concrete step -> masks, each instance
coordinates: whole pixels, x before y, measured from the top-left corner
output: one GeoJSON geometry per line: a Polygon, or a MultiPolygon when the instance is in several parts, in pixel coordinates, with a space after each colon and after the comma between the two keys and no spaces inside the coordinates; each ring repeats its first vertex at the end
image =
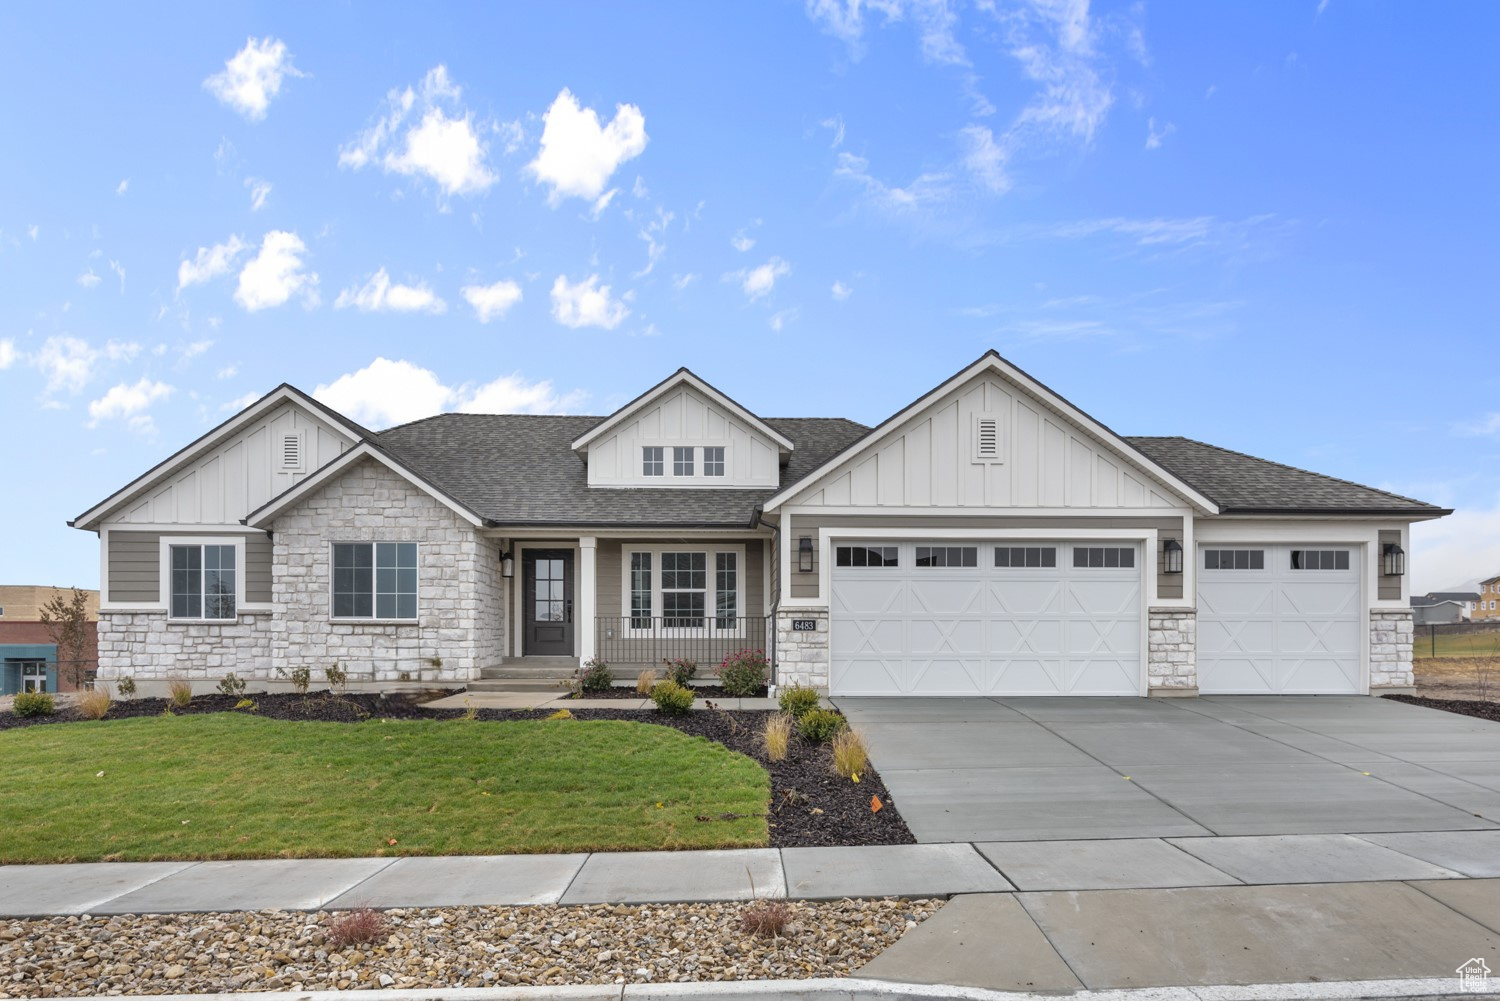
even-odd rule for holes
{"type": "Polygon", "coordinates": [[[481,679],[553,679],[560,680],[571,675],[573,671],[565,667],[549,666],[538,666],[512,664],[481,669],[481,679]]]}
{"type": "Polygon", "coordinates": [[[545,694],[555,696],[564,694],[565,690],[557,680],[533,679],[483,679],[469,682],[465,689],[472,692],[519,692],[545,694]]]}

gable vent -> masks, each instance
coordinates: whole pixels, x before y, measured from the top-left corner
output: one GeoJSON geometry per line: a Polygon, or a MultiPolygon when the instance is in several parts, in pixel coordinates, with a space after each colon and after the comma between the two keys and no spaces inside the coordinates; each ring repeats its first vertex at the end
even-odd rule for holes
{"type": "Polygon", "coordinates": [[[281,468],[289,470],[301,469],[302,464],[302,437],[298,434],[283,434],[281,441],[281,468]]]}
{"type": "Polygon", "coordinates": [[[1000,442],[1000,422],[997,416],[976,416],[974,423],[974,457],[976,461],[997,461],[1001,459],[1000,442]]]}

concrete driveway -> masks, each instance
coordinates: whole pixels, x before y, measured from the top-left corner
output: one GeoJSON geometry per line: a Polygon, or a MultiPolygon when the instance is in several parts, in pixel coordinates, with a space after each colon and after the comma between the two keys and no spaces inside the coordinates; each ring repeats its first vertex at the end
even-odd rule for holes
{"type": "Polygon", "coordinates": [[[1192,699],[959,699],[837,698],[836,704],[866,737],[872,759],[913,833],[922,843],[1479,830],[1499,827],[1500,795],[1500,724],[1376,698],[1319,696],[1211,697],[1192,699]]]}

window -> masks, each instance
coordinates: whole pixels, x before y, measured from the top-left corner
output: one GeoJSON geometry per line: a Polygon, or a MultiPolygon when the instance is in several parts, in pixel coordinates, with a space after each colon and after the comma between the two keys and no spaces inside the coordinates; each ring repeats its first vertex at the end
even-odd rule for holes
{"type": "Polygon", "coordinates": [[[995,547],[995,567],[1000,568],[1051,568],[1056,566],[1056,547],[995,547]]]}
{"type": "Polygon", "coordinates": [[[837,546],[835,552],[835,565],[841,567],[898,567],[897,546],[837,546]]]}
{"type": "Polygon", "coordinates": [[[332,616],[336,618],[359,618],[413,620],[417,618],[417,543],[334,543],[332,564],[333,574],[332,616]]]}
{"type": "Polygon", "coordinates": [[[1078,568],[1130,568],[1134,566],[1134,547],[1073,547],[1073,567],[1078,568]]]}
{"type": "Polygon", "coordinates": [[[643,476],[654,477],[664,475],[664,448],[660,446],[643,446],[642,451],[643,460],[642,469],[643,476]]]}
{"type": "Polygon", "coordinates": [[[233,620],[236,616],[235,546],[231,545],[194,545],[170,545],[170,617],[180,619],[233,620]]]}
{"type": "Polygon", "coordinates": [[[1290,556],[1290,565],[1292,570],[1349,570],[1349,550],[1292,550],[1290,556]]]}
{"type": "Polygon", "coordinates": [[[635,552],[630,554],[630,605],[631,629],[649,629],[652,624],[652,552],[635,552]]]}
{"type": "Polygon", "coordinates": [[[706,554],[702,552],[682,553],[663,552],[661,582],[663,623],[667,628],[702,627],[706,606],[706,554]]]}
{"type": "Polygon", "coordinates": [[[703,449],[703,475],[708,476],[721,477],[725,475],[725,446],[710,446],[703,449]]]}
{"type": "Polygon", "coordinates": [[[47,691],[47,676],[46,661],[34,659],[33,660],[7,661],[8,665],[15,665],[20,668],[21,684],[20,691],[28,693],[47,691]]]}
{"type": "Polygon", "coordinates": [[[915,567],[977,567],[977,547],[936,547],[918,546],[915,550],[915,567]]]}
{"type": "Polygon", "coordinates": [[[694,449],[690,447],[673,447],[673,475],[680,477],[690,477],[694,475],[694,449]]]}
{"type": "Polygon", "coordinates": [[[720,629],[733,629],[736,624],[738,606],[737,565],[737,553],[721,552],[716,554],[716,627],[720,629]]]}
{"type": "Polygon", "coordinates": [[[1204,553],[1204,568],[1211,570],[1264,570],[1264,551],[1258,549],[1250,550],[1206,549],[1204,553]]]}

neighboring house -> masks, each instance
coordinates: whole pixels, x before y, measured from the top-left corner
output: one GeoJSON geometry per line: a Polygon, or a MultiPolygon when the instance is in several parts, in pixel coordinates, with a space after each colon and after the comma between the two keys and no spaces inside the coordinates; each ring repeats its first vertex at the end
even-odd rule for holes
{"type": "Polygon", "coordinates": [[[762,418],[683,368],[607,417],[446,414],[374,433],[285,384],[79,516],[71,525],[100,534],[105,578],[100,631],[101,677],[214,679],[231,670],[258,683],[292,667],[342,665],[356,684],[465,683],[506,662],[599,656],[626,670],[688,655],[711,667],[729,649],[763,647],[774,660],[777,684],[802,683],[843,695],[1188,695],[1201,693],[1358,693],[1411,690],[1412,617],[1404,577],[1409,524],[1451,512],[1422,502],[1178,437],[1121,437],[992,351],[872,429],[838,418],[762,418]]]}
{"type": "Polygon", "coordinates": [[[1410,603],[1413,610],[1414,624],[1418,626],[1456,624],[1468,621],[1468,602],[1449,599],[1440,599],[1432,595],[1411,597],[1410,603]]]}
{"type": "MultiPolygon", "coordinates": [[[[47,626],[41,622],[41,608],[55,596],[69,597],[72,589],[29,585],[0,585],[0,695],[9,695],[24,691],[42,691],[53,692],[74,690],[70,665],[60,663],[58,648],[47,626]]],[[[92,628],[84,652],[82,668],[91,674],[96,666],[97,641],[92,628]]],[[[97,626],[99,598],[98,591],[86,591],[88,615],[95,630],[97,626]]]]}
{"type": "Polygon", "coordinates": [[[1496,576],[1480,581],[1478,598],[1471,616],[1472,621],[1487,621],[1500,619],[1500,576],[1496,576]]]}

